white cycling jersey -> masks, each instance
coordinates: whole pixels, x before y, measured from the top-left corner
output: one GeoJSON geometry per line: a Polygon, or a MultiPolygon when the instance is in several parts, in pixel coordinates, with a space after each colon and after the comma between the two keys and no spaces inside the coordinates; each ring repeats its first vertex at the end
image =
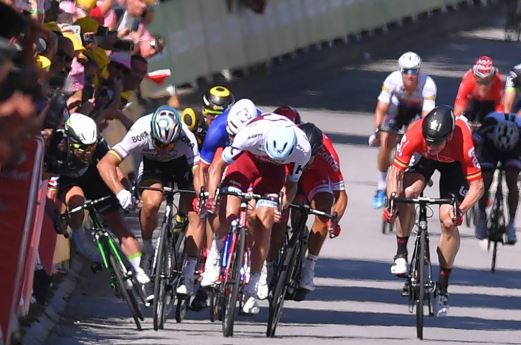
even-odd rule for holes
{"type": "Polygon", "coordinates": [[[426,74],[420,73],[418,77],[418,84],[414,92],[410,95],[406,93],[403,81],[401,71],[395,71],[388,75],[384,81],[380,95],[378,97],[378,101],[379,101],[396,106],[401,105],[411,108],[417,108],[422,109],[422,112],[428,112],[435,107],[436,92],[437,92],[436,86],[432,78],[426,74]]]}
{"type": "Polygon", "coordinates": [[[309,160],[311,155],[311,146],[304,132],[286,117],[271,113],[266,113],[254,119],[250,122],[238,132],[230,146],[228,146],[223,150],[222,157],[225,162],[229,164],[243,151],[247,151],[262,160],[270,161],[271,162],[265,150],[265,134],[274,126],[294,126],[297,138],[296,146],[293,152],[283,164],[295,163],[288,176],[288,181],[297,182],[302,174],[305,166],[309,160]]]}
{"type": "Polygon", "coordinates": [[[182,126],[182,133],[178,140],[175,144],[174,149],[163,156],[159,155],[158,151],[152,143],[151,128],[152,113],[142,117],[135,122],[122,140],[111,149],[123,159],[131,153],[140,153],[145,157],[151,160],[165,162],[184,156],[189,164],[196,165],[199,161],[199,154],[197,142],[195,136],[186,126],[182,126]]]}

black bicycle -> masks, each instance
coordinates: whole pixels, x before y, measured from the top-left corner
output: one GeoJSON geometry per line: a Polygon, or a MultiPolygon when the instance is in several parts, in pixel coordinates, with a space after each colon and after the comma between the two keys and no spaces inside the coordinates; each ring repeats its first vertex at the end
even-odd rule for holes
{"type": "Polygon", "coordinates": [[[491,271],[495,272],[498,243],[504,244],[504,236],[506,232],[506,221],[504,207],[503,182],[504,174],[504,170],[501,166],[498,167],[497,184],[494,198],[487,224],[487,240],[488,242],[487,247],[489,251],[492,246],[492,256],[491,271]]]}
{"type": "Polygon", "coordinates": [[[421,196],[417,198],[398,198],[391,196],[389,207],[392,215],[396,203],[405,203],[418,205],[419,214],[416,222],[415,235],[416,236],[413,254],[405,284],[401,294],[409,297],[409,311],[412,313],[416,308],[416,323],[417,337],[423,340],[424,310],[425,303],[428,307],[429,315],[433,316],[432,303],[432,297],[435,290],[435,284],[432,279],[432,267],[430,258],[428,224],[428,219],[434,215],[429,205],[452,204],[454,214],[457,214],[457,200],[455,196],[451,194],[451,198],[431,198],[421,196]],[[430,214],[426,211],[431,210],[430,214]]]}
{"type": "MultiPolygon", "coordinates": [[[[285,299],[297,299],[302,268],[302,262],[306,253],[309,233],[306,223],[309,215],[313,214],[331,219],[333,223],[333,230],[337,224],[337,214],[332,215],[319,210],[313,209],[308,205],[301,205],[291,204],[292,212],[299,211],[301,215],[296,226],[288,229],[284,236],[283,244],[277,259],[274,264],[274,277],[270,283],[269,308],[268,322],[266,336],[271,337],[275,336],[276,328],[281,318],[285,299]]],[[[333,237],[330,233],[330,237],[333,237]]]]}
{"type": "Polygon", "coordinates": [[[176,194],[185,193],[194,193],[193,191],[176,189],[164,186],[163,188],[139,187],[140,189],[152,190],[160,192],[166,195],[166,205],[160,232],[156,242],[156,248],[151,270],[151,277],[154,283],[153,318],[153,324],[154,330],[163,329],[165,320],[168,317],[177,298],[176,314],[175,318],[177,322],[181,322],[184,318],[189,298],[177,296],[176,291],[182,280],[182,268],[184,253],[185,228],[181,228],[175,227],[175,217],[177,209],[174,203],[174,198],[176,194]]]}
{"type": "Polygon", "coordinates": [[[66,219],[72,214],[83,210],[87,210],[92,223],[90,230],[95,240],[102,259],[102,264],[105,270],[109,272],[111,287],[115,289],[117,296],[125,300],[132,314],[133,318],[138,330],[142,330],[140,322],[144,320],[143,315],[137,301],[136,294],[144,302],[145,298],[140,285],[135,276],[135,272],[125,254],[122,252],[117,240],[102,221],[98,212],[94,206],[99,203],[110,198],[110,195],[92,200],[86,200],[83,205],[74,208],[61,215],[66,219]]]}

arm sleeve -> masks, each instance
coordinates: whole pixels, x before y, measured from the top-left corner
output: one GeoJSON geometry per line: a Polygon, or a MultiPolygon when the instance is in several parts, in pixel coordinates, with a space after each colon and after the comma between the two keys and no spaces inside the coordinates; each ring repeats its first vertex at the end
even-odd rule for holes
{"type": "Polygon", "coordinates": [[[384,81],[382,85],[382,88],[380,93],[377,100],[388,104],[391,102],[392,89],[393,87],[391,81],[391,75],[388,75],[384,81]]]}
{"type": "Polygon", "coordinates": [[[422,109],[423,113],[425,113],[430,111],[435,108],[435,103],[437,91],[436,85],[433,79],[429,77],[428,77],[426,81],[425,85],[423,89],[422,94],[424,100],[422,109]]]}
{"type": "Polygon", "coordinates": [[[148,133],[143,131],[144,132],[139,133],[139,131],[136,127],[132,126],[123,139],[119,143],[115,145],[112,149],[122,160],[127,157],[130,153],[135,152],[141,152],[148,142],[148,133]]]}
{"type": "Polygon", "coordinates": [[[226,145],[227,138],[227,134],[225,128],[220,126],[212,126],[213,124],[209,128],[202,147],[200,154],[201,161],[209,166],[213,160],[213,159],[218,148],[226,145]]]}

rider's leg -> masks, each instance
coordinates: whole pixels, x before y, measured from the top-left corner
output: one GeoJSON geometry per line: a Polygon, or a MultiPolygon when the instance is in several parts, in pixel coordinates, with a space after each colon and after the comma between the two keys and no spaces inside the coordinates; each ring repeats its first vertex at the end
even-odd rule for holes
{"type": "Polygon", "coordinates": [[[487,237],[487,225],[486,210],[489,198],[489,189],[492,183],[494,174],[495,166],[491,168],[486,163],[482,167],[482,175],[484,183],[484,192],[478,203],[478,217],[475,229],[475,237],[481,240],[487,237]]]}
{"type": "Polygon", "coordinates": [[[377,156],[377,168],[378,172],[377,181],[377,190],[375,195],[373,199],[373,208],[378,208],[383,207],[385,197],[386,181],[387,171],[390,165],[390,160],[393,149],[396,147],[397,141],[397,136],[395,132],[380,131],[380,145],[377,156]]]}
{"type": "MultiPolygon", "coordinates": [[[[144,189],[141,194],[142,207],[140,213],[140,221],[143,244],[143,251],[147,256],[154,253],[154,249],[152,243],[153,232],[158,224],[158,212],[163,199],[163,193],[159,191],[149,190],[144,189]]],[[[152,188],[161,189],[162,187],[162,183],[158,181],[152,181],[148,183],[141,184],[152,188]]]]}
{"type": "MultiPolygon", "coordinates": [[[[310,291],[314,291],[314,283],[313,283],[315,267],[322,246],[326,238],[328,232],[327,223],[329,218],[320,217],[316,216],[309,235],[308,246],[308,254],[302,265],[302,277],[300,287],[310,291]]],[[[311,197],[311,207],[330,214],[334,201],[333,194],[326,191],[321,191],[311,197]]]]}
{"type": "Polygon", "coordinates": [[[507,229],[506,228],[507,236],[507,244],[515,244],[517,240],[516,235],[514,223],[518,204],[519,200],[519,194],[518,181],[519,169],[506,169],[506,182],[508,189],[508,205],[509,215],[507,229]]]}

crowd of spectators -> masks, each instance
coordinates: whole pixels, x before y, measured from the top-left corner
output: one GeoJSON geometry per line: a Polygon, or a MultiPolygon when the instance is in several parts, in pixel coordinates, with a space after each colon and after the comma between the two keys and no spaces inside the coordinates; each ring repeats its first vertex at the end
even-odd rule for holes
{"type": "Polygon", "coordinates": [[[152,22],[157,5],[156,0],[12,0],[1,0],[0,5],[0,17],[2,21],[0,28],[0,171],[6,171],[15,164],[20,156],[22,142],[29,136],[42,134],[45,139],[53,130],[62,126],[70,113],[78,112],[94,118],[101,132],[111,120],[119,120],[127,128],[133,123],[122,111],[148,72],[147,60],[163,49],[165,41],[162,36],[150,33],[147,27],[152,22]]]}

